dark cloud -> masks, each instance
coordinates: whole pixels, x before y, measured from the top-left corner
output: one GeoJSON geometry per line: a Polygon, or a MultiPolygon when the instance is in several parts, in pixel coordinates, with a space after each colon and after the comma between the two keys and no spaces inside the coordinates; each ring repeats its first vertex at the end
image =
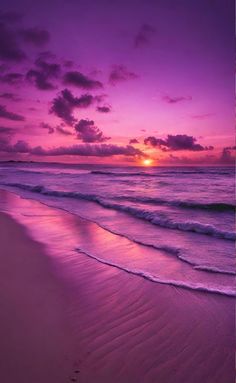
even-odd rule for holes
{"type": "Polygon", "coordinates": [[[12,112],[9,112],[4,105],[0,105],[0,118],[3,118],[14,121],[23,121],[26,119],[23,116],[12,112]]]}
{"type": "Polygon", "coordinates": [[[98,103],[105,102],[105,99],[109,96],[106,94],[99,94],[101,95],[97,95],[95,96],[96,100],[98,103]]]}
{"type": "Polygon", "coordinates": [[[54,132],[54,128],[50,125],[46,123],[42,123],[40,124],[41,128],[46,129],[47,129],[48,133],[49,134],[53,134],[54,132]]]}
{"type": "Polygon", "coordinates": [[[3,135],[11,135],[15,130],[13,128],[2,126],[0,126],[0,133],[1,137],[3,135]]]}
{"type": "Polygon", "coordinates": [[[232,166],[235,162],[235,155],[232,154],[232,151],[236,149],[235,145],[234,147],[227,147],[223,148],[220,158],[220,162],[224,164],[232,164],[232,166]]]}
{"type": "Polygon", "coordinates": [[[1,151],[12,153],[25,153],[33,155],[46,156],[57,156],[66,155],[85,156],[108,157],[116,155],[121,155],[133,157],[142,157],[144,156],[143,152],[129,145],[125,146],[122,146],[110,144],[80,144],[64,147],[66,146],[62,146],[55,148],[49,149],[45,149],[40,146],[32,147],[26,142],[22,140],[13,145],[8,144],[4,145],[1,145],[1,151]]]}
{"type": "Polygon", "coordinates": [[[163,101],[164,101],[170,104],[174,104],[184,101],[191,101],[192,99],[192,97],[190,96],[186,96],[172,97],[168,95],[166,95],[162,97],[163,101]]]}
{"type": "Polygon", "coordinates": [[[89,90],[103,88],[103,86],[101,82],[93,79],[86,76],[80,72],[76,71],[68,71],[64,76],[64,83],[68,85],[72,85],[76,87],[89,90]]]}
{"type": "Polygon", "coordinates": [[[35,28],[22,29],[19,33],[23,40],[27,43],[29,43],[35,46],[40,47],[44,45],[49,42],[50,36],[49,32],[47,30],[36,28],[38,27],[33,27],[35,28]]]}
{"type": "Polygon", "coordinates": [[[172,150],[175,151],[182,150],[199,151],[208,150],[212,150],[213,146],[205,147],[195,142],[198,140],[194,137],[183,134],[183,135],[177,134],[179,135],[168,135],[166,139],[160,139],[153,136],[150,136],[146,138],[145,137],[144,144],[147,145],[160,148],[163,151],[168,151],[172,150]]]}
{"type": "Polygon", "coordinates": [[[111,107],[109,106],[98,106],[97,109],[98,112],[105,113],[109,113],[111,111],[111,107]]]}
{"type": "Polygon", "coordinates": [[[0,126],[0,134],[4,134],[9,133],[10,129],[11,128],[5,127],[0,126]]]}
{"type": "Polygon", "coordinates": [[[105,137],[102,132],[99,128],[95,126],[95,124],[93,120],[88,120],[82,119],[75,125],[75,129],[77,134],[77,138],[82,140],[83,142],[88,143],[103,142],[111,138],[109,137],[105,137]]]}
{"type": "Polygon", "coordinates": [[[110,75],[109,76],[109,82],[111,85],[115,85],[120,82],[128,81],[129,80],[136,79],[139,77],[134,72],[130,72],[125,66],[121,65],[115,65],[111,71],[110,75]]]}
{"type": "Polygon", "coordinates": [[[50,51],[48,49],[47,51],[43,51],[39,53],[37,61],[38,60],[54,60],[56,59],[56,55],[50,51]]]}
{"type": "Polygon", "coordinates": [[[135,139],[130,139],[129,144],[137,144],[140,142],[138,140],[134,138],[135,139]]]}
{"type": "Polygon", "coordinates": [[[86,108],[90,106],[94,101],[94,97],[92,95],[86,94],[83,95],[79,97],[74,97],[72,93],[67,89],[64,89],[60,94],[60,95],[53,99],[52,104],[52,108],[51,106],[50,112],[54,114],[63,120],[66,124],[71,125],[75,122],[76,122],[76,120],[73,115],[73,112],[75,108],[86,108]]]}
{"type": "Polygon", "coordinates": [[[57,132],[63,135],[69,136],[67,135],[73,135],[73,133],[67,129],[66,129],[61,126],[57,126],[56,129],[57,132]]]}
{"type": "Polygon", "coordinates": [[[61,68],[59,64],[55,63],[49,63],[42,59],[43,58],[39,58],[35,61],[36,69],[32,69],[27,72],[26,76],[27,80],[28,80],[34,83],[37,88],[41,90],[50,90],[55,89],[55,85],[50,81],[57,79],[59,77],[61,68]]]}
{"type": "Polygon", "coordinates": [[[4,61],[16,62],[20,62],[26,58],[26,55],[19,45],[18,43],[16,34],[2,22],[0,22],[0,59],[4,61]]]}
{"type": "Polygon", "coordinates": [[[41,122],[40,127],[47,130],[48,132],[48,134],[54,134],[52,133],[57,132],[63,135],[72,135],[74,134],[70,131],[66,129],[61,125],[54,127],[53,128],[50,124],[46,123],[42,123],[41,122]]]}
{"type": "Polygon", "coordinates": [[[5,146],[8,145],[12,136],[15,132],[15,129],[9,127],[1,126],[0,127],[0,148],[5,146]]]}
{"type": "Polygon", "coordinates": [[[55,85],[49,81],[47,76],[41,71],[37,71],[37,70],[32,69],[28,71],[26,76],[27,80],[28,80],[33,83],[36,87],[37,88],[41,90],[51,90],[55,89],[55,85]]]}
{"type": "Polygon", "coordinates": [[[0,94],[0,98],[1,98],[12,101],[16,102],[20,101],[20,98],[16,95],[12,93],[8,92],[4,92],[6,93],[2,93],[0,94]]]}
{"type": "Polygon", "coordinates": [[[24,75],[20,74],[22,73],[17,73],[13,72],[12,73],[8,73],[2,76],[0,76],[0,80],[2,83],[6,83],[6,84],[15,86],[20,84],[24,78],[24,75]]]}
{"type": "Polygon", "coordinates": [[[155,28],[148,24],[143,24],[136,35],[134,40],[134,44],[136,48],[141,47],[145,45],[149,44],[152,37],[155,33],[155,28]]]}
{"type": "MultiPolygon", "coordinates": [[[[54,76],[55,77],[59,76],[60,72],[60,64],[54,63],[49,62],[45,60],[45,59],[41,57],[41,54],[35,62],[35,65],[40,69],[45,72],[50,76],[54,76]]],[[[48,55],[48,52],[47,53],[48,55]]]]}

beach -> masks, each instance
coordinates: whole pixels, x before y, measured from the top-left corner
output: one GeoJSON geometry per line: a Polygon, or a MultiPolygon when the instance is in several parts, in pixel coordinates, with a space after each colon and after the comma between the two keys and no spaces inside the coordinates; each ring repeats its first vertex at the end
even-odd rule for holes
{"type": "Polygon", "coordinates": [[[1,340],[1,356],[0,381],[8,383],[19,382],[50,383],[77,381],[77,382],[100,383],[112,382],[117,383],[234,383],[234,298],[220,294],[198,291],[154,282],[104,263],[87,255],[80,250],[82,238],[97,240],[97,236],[103,240],[104,251],[118,238],[112,233],[107,236],[94,224],[69,213],[32,200],[21,198],[13,193],[2,190],[0,194],[1,288],[1,298],[2,310],[0,326],[1,340]]]}

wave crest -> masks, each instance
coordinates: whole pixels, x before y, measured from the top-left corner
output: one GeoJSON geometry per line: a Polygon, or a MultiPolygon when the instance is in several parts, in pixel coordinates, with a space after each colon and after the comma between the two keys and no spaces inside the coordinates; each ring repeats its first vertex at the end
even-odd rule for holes
{"type": "Polygon", "coordinates": [[[25,184],[13,183],[5,183],[6,186],[16,187],[27,191],[39,193],[45,195],[59,197],[63,197],[81,199],[98,203],[102,207],[119,211],[129,214],[135,217],[149,222],[155,225],[167,228],[172,229],[191,232],[208,235],[229,240],[235,240],[236,236],[234,232],[230,232],[218,229],[215,226],[194,221],[177,222],[169,219],[158,216],[158,214],[134,207],[127,206],[106,201],[100,196],[93,194],[85,194],[77,192],[73,192],[61,191],[46,189],[43,185],[38,185],[34,186],[25,184]]]}

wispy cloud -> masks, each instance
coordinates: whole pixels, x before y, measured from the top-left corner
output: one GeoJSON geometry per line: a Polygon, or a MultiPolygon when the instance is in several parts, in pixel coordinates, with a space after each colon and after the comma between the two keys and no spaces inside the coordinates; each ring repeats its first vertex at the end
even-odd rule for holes
{"type": "Polygon", "coordinates": [[[109,78],[109,82],[111,85],[115,85],[120,82],[124,82],[130,80],[139,78],[138,77],[138,75],[133,72],[129,71],[125,66],[121,65],[114,65],[110,73],[109,78]]]}
{"type": "Polygon", "coordinates": [[[164,95],[163,97],[162,95],[162,100],[169,104],[174,104],[185,101],[190,101],[192,100],[192,96],[174,96],[164,95]]]}
{"type": "Polygon", "coordinates": [[[14,121],[23,121],[25,120],[24,116],[23,116],[19,114],[17,114],[13,112],[8,111],[4,105],[0,105],[0,118],[2,118],[14,121]]]}
{"type": "Polygon", "coordinates": [[[148,24],[143,24],[140,28],[134,40],[134,45],[136,48],[144,46],[149,44],[152,38],[156,31],[156,29],[152,26],[148,24]]]}

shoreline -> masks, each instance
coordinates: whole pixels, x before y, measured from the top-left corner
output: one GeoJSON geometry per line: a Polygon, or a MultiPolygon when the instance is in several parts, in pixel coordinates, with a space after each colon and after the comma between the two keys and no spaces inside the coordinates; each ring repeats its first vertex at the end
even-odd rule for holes
{"type": "MultiPolygon", "coordinates": [[[[22,212],[27,206],[36,214],[39,208],[42,216],[38,216],[38,232],[42,232],[42,241],[36,242],[18,222],[4,213],[0,213],[0,238],[2,250],[1,257],[3,280],[1,292],[1,300],[4,304],[4,315],[1,319],[0,325],[2,344],[2,362],[7,366],[1,374],[5,374],[1,380],[8,383],[18,382],[51,383],[75,381],[93,383],[113,382],[118,383],[197,383],[230,383],[234,381],[234,348],[232,334],[234,323],[233,307],[235,302],[232,298],[180,289],[171,286],[155,284],[148,281],[101,264],[81,253],[65,254],[62,243],[69,238],[69,231],[76,233],[85,229],[80,220],[54,208],[42,207],[35,201],[24,201],[16,197],[9,197],[10,192],[0,193],[12,211],[22,206],[22,212]],[[50,243],[42,245],[44,236],[43,227],[48,229],[53,226],[48,238],[50,243]],[[59,223],[64,234],[65,238],[60,235],[59,223]],[[17,348],[15,344],[21,344],[21,349],[17,348]]],[[[34,218],[25,223],[29,230],[33,229],[34,218]]],[[[86,229],[92,231],[92,226],[87,222],[86,229]]]]}

